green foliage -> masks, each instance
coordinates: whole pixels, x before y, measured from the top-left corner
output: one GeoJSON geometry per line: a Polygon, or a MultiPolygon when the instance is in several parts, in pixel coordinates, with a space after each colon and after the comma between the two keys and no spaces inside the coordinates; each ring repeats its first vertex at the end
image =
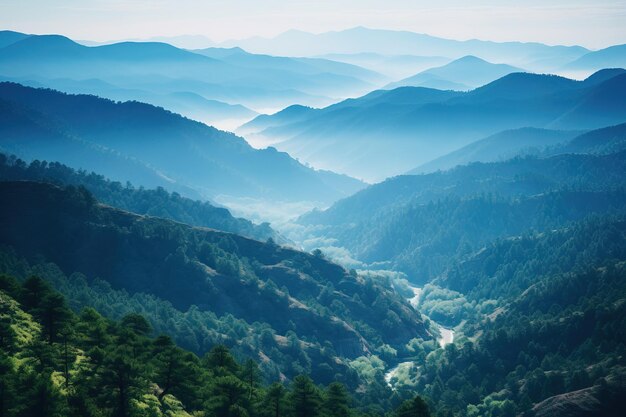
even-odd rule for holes
{"type": "Polygon", "coordinates": [[[590,215],[619,212],[626,204],[625,182],[626,151],[613,154],[600,156],[586,155],[561,155],[550,158],[518,158],[496,163],[476,163],[446,171],[425,175],[411,175],[395,177],[370,187],[337,203],[326,211],[308,213],[298,221],[316,231],[312,237],[335,241],[334,245],[348,249],[353,256],[367,264],[380,265],[406,273],[413,282],[426,283],[495,240],[521,235],[530,231],[547,231],[563,227],[590,215]]]}
{"type": "Polygon", "coordinates": [[[309,377],[302,375],[298,375],[293,381],[289,398],[291,411],[295,417],[317,417],[320,413],[321,395],[309,377]]]}
{"type": "Polygon", "coordinates": [[[118,182],[107,180],[104,176],[82,170],[75,170],[58,162],[34,161],[29,164],[13,156],[9,156],[0,153],[0,181],[19,180],[41,181],[61,185],[83,186],[98,199],[106,204],[139,214],[169,219],[192,225],[206,227],[235,233],[260,240],[273,239],[282,240],[267,223],[256,225],[245,219],[233,217],[227,209],[214,206],[207,202],[186,198],[175,192],[170,193],[160,186],[155,189],[135,188],[128,181],[125,185],[118,182]]]}
{"type": "MultiPolygon", "coordinates": [[[[301,373],[309,373],[317,383],[329,383],[336,379],[355,387],[359,384],[346,362],[386,344],[396,350],[416,336],[429,337],[419,315],[386,283],[373,278],[356,276],[325,259],[274,244],[269,244],[226,233],[192,227],[166,220],[139,216],[97,204],[85,190],[68,187],[64,189],[46,184],[27,182],[0,182],[0,195],[12,195],[0,209],[0,242],[8,244],[21,256],[37,260],[44,258],[57,264],[62,271],[85,273],[67,278],[51,264],[40,265],[35,268],[68,297],[72,308],[95,307],[109,318],[122,319],[124,315],[140,312],[156,331],[168,334],[183,347],[202,355],[217,344],[225,344],[241,360],[247,357],[263,359],[260,366],[265,382],[276,380],[281,374],[290,379],[301,373]]],[[[1,270],[23,276],[29,267],[22,262],[6,259],[1,270]]],[[[40,299],[34,285],[24,299],[40,299]]],[[[148,330],[134,329],[141,334],[148,330]]]]}
{"type": "MultiPolygon", "coordinates": [[[[140,417],[163,416],[178,417],[203,416],[228,417],[263,416],[343,417],[360,415],[351,406],[352,401],[343,385],[335,382],[325,388],[317,388],[310,378],[302,375],[295,378],[288,389],[281,382],[265,387],[260,384],[257,364],[250,360],[240,364],[225,346],[217,346],[202,359],[180,348],[167,335],[149,339],[147,322],[138,315],[128,315],[118,323],[102,318],[93,308],[85,308],[79,316],[67,310],[66,319],[72,322],[73,333],[65,338],[51,338],[43,322],[49,318],[41,313],[42,303],[20,304],[3,289],[0,293],[3,320],[21,326],[24,320],[40,322],[40,331],[25,345],[9,351],[6,342],[0,350],[0,416],[5,417],[140,417]]],[[[30,302],[32,293],[41,294],[49,309],[54,299],[59,307],[66,305],[63,297],[38,278],[30,277],[21,287],[13,281],[12,289],[30,302]]]]}
{"type": "Polygon", "coordinates": [[[408,400],[402,403],[400,407],[396,411],[395,415],[398,417],[430,417],[430,413],[427,405],[425,401],[419,396],[415,396],[412,400],[408,400]]]}

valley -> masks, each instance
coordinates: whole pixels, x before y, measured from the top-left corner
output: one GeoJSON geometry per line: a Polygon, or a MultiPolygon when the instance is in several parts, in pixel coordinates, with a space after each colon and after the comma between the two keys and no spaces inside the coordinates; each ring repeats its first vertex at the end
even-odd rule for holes
{"type": "MultiPolygon", "coordinates": [[[[169,35],[169,22],[161,32],[104,38],[17,30],[0,30],[0,417],[618,417],[626,387],[626,51],[618,36],[595,46],[553,42],[465,40],[397,29],[292,30],[231,40],[200,35],[169,35]]],[[[234,25],[256,27],[248,16],[234,25]]]]}

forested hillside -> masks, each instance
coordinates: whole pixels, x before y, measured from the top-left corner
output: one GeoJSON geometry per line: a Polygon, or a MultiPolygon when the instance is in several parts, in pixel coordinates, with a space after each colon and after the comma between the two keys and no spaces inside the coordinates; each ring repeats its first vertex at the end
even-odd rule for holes
{"type": "MultiPolygon", "coordinates": [[[[258,364],[251,360],[239,363],[225,346],[218,345],[201,357],[180,348],[166,335],[155,337],[149,323],[139,314],[128,314],[118,321],[108,320],[92,308],[85,308],[76,314],[69,308],[64,297],[40,278],[33,276],[20,283],[12,277],[0,274],[0,415],[10,417],[33,416],[60,417],[81,416],[151,417],[158,416],[180,417],[203,416],[228,417],[260,416],[275,417],[297,415],[340,417],[366,415],[356,411],[356,404],[341,383],[334,382],[326,386],[316,386],[308,376],[299,375],[289,384],[277,381],[270,385],[261,382],[258,364]]],[[[428,416],[423,399],[418,397],[399,406],[396,416],[404,416],[411,412],[426,412],[418,415],[428,416]]]]}
{"type": "Polygon", "coordinates": [[[424,283],[440,274],[448,267],[481,249],[485,244],[494,239],[520,235],[529,230],[543,231],[561,227],[591,214],[613,212],[626,206],[625,180],[626,154],[622,152],[608,155],[560,155],[545,159],[533,157],[519,158],[497,163],[477,163],[443,172],[417,176],[400,176],[370,187],[355,195],[339,202],[326,211],[311,212],[300,219],[300,223],[310,227],[313,235],[335,240],[335,245],[345,247],[365,263],[386,262],[388,266],[406,272],[414,282],[424,283]]]}
{"type": "Polygon", "coordinates": [[[217,207],[205,201],[193,200],[184,197],[177,193],[170,193],[163,188],[149,189],[142,187],[137,188],[128,183],[124,184],[108,180],[104,176],[91,172],[73,169],[57,162],[34,161],[29,164],[13,156],[0,154],[0,180],[5,181],[27,180],[52,183],[60,185],[82,186],[89,190],[98,200],[108,205],[139,214],[165,218],[192,225],[206,227],[229,232],[261,240],[273,239],[280,242],[282,239],[267,223],[256,225],[246,219],[234,218],[226,208],[217,207]]]}
{"type": "Polygon", "coordinates": [[[0,417],[623,417],[626,394],[626,94],[625,45],[614,45],[626,7],[583,0],[544,7],[492,3],[473,8],[399,0],[384,2],[200,2],[87,2],[0,1],[0,24],[27,32],[0,30],[0,417]],[[409,31],[414,27],[461,34],[466,40],[451,40],[409,31]],[[340,27],[357,23],[389,25],[392,30],[340,27]],[[518,40],[505,42],[471,39],[486,34],[518,40]],[[81,40],[43,33],[61,27],[81,40]],[[579,42],[603,49],[589,50],[573,44],[579,42]]]}
{"type": "Polygon", "coordinates": [[[276,144],[277,148],[315,166],[330,169],[370,181],[381,181],[388,177],[400,174],[479,140],[503,131],[524,128],[560,130],[590,130],[626,122],[626,75],[617,71],[603,71],[582,81],[546,74],[512,73],[481,87],[468,92],[443,91],[419,87],[403,87],[388,91],[376,91],[362,97],[347,100],[324,108],[305,111],[283,111],[270,116],[260,116],[242,127],[249,138],[258,137],[276,144]]]}
{"type": "Polygon", "coordinates": [[[67,294],[81,294],[70,301],[86,307],[97,299],[117,298],[123,306],[125,298],[148,300],[156,309],[178,321],[175,325],[155,310],[148,314],[187,348],[202,352],[218,340],[241,349],[247,355],[266,358],[269,375],[284,375],[289,378],[305,371],[319,381],[341,380],[357,386],[360,379],[346,366],[350,360],[388,349],[403,350],[408,342],[415,337],[429,338],[429,334],[419,314],[385,282],[359,276],[325,260],[319,253],[312,255],[281,247],[272,242],[264,243],[232,234],[192,227],[160,218],[140,216],[99,204],[86,189],[71,186],[64,188],[37,182],[1,182],[0,191],[4,203],[0,209],[0,243],[10,246],[4,261],[4,271],[26,275],[30,270],[23,258],[36,266],[46,262],[56,263],[60,269],[43,265],[48,274],[59,277],[59,289],[67,288],[67,294]],[[205,325],[192,322],[208,317],[210,339],[203,339],[205,325]],[[81,272],[87,278],[67,280],[61,276],[81,272]]]}
{"type": "Polygon", "coordinates": [[[64,163],[76,169],[93,170],[114,180],[152,187],[161,186],[188,196],[210,198],[221,194],[239,197],[275,199],[282,201],[315,201],[330,202],[362,188],[362,183],[352,178],[324,171],[317,171],[272,148],[256,150],[240,137],[191,120],[157,107],[137,102],[116,102],[89,95],[71,95],[52,90],[26,87],[19,84],[2,82],[0,88],[0,149],[28,160],[47,160],[64,163]]]}

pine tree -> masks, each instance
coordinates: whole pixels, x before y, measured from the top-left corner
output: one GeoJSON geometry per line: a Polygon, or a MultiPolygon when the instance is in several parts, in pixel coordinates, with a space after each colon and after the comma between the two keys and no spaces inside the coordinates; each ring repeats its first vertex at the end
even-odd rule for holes
{"type": "Polygon", "coordinates": [[[400,407],[396,411],[396,417],[430,417],[430,413],[427,405],[425,401],[419,396],[415,396],[412,400],[408,400],[402,403],[400,407]]]}
{"type": "Polygon", "coordinates": [[[247,409],[246,393],[246,389],[242,381],[232,375],[229,375],[216,378],[212,383],[210,389],[210,396],[206,406],[208,412],[210,416],[221,417],[237,417],[241,415],[241,411],[247,409]]]}
{"type": "Polygon", "coordinates": [[[258,387],[260,380],[258,365],[253,360],[249,359],[244,363],[241,373],[241,378],[245,385],[247,391],[248,401],[252,401],[255,393],[258,387]]]}
{"type": "Polygon", "coordinates": [[[175,396],[185,404],[193,403],[197,396],[194,392],[199,384],[199,369],[196,363],[198,359],[193,355],[185,352],[177,347],[169,337],[165,336],[159,336],[153,343],[153,352],[156,372],[154,377],[155,381],[161,389],[158,397],[161,402],[166,395],[171,394],[175,396]]]}
{"type": "Polygon", "coordinates": [[[349,404],[349,397],[343,384],[337,382],[333,382],[327,387],[324,398],[323,407],[325,417],[347,417],[350,415],[349,404]]]}
{"type": "Polygon", "coordinates": [[[203,361],[206,367],[217,376],[236,375],[239,371],[239,366],[227,347],[222,345],[217,345],[205,356],[203,361]]]}
{"type": "Polygon", "coordinates": [[[295,417],[315,417],[319,415],[320,397],[317,389],[310,378],[304,375],[299,375],[294,378],[290,395],[290,400],[292,411],[295,417]]]}
{"type": "Polygon", "coordinates": [[[286,415],[286,396],[287,392],[284,386],[280,383],[275,382],[267,390],[266,394],[263,401],[263,415],[267,417],[282,417],[286,415]]]}

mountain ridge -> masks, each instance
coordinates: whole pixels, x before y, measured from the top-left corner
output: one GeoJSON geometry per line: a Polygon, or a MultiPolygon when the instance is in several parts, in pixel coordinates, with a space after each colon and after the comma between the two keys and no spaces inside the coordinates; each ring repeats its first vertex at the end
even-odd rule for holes
{"type": "MultiPolygon", "coordinates": [[[[68,163],[75,168],[88,168],[75,159],[69,160],[75,152],[93,154],[92,147],[117,155],[118,161],[110,166],[101,163],[97,171],[110,178],[124,182],[128,179],[141,186],[145,181],[121,176],[119,170],[123,165],[128,172],[128,161],[153,172],[151,186],[158,185],[170,188],[178,184],[208,198],[219,193],[261,197],[298,198],[326,201],[342,189],[348,194],[353,186],[360,187],[359,182],[344,176],[324,174],[322,178],[312,169],[302,165],[287,155],[273,149],[255,150],[246,143],[244,139],[149,105],[135,102],[118,103],[93,96],[64,94],[52,90],[34,89],[16,84],[0,83],[0,100],[6,101],[9,109],[23,108],[28,115],[34,110],[42,114],[45,125],[52,126],[58,141],[65,146],[71,144],[73,151],[66,155],[53,148],[41,148],[41,137],[29,133],[36,125],[29,119],[10,135],[5,135],[0,146],[20,156],[26,149],[32,159],[45,159],[68,163]],[[275,170],[276,166],[291,174],[287,178],[275,170]],[[53,158],[45,154],[54,150],[53,158]],[[146,148],[148,143],[160,145],[146,148]],[[267,164],[273,168],[270,172],[267,164]]],[[[11,132],[13,119],[4,120],[5,133],[11,132]]]]}

